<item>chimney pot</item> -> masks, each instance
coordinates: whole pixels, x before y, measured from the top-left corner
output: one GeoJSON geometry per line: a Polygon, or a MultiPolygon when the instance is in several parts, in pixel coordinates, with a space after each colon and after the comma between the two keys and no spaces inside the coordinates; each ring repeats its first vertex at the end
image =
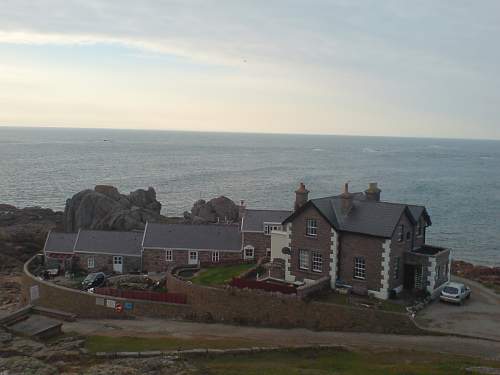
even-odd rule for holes
{"type": "Polygon", "coordinates": [[[367,200],[374,201],[380,201],[381,190],[378,188],[378,184],[375,182],[370,182],[367,190],[365,190],[365,195],[367,200]]]}
{"type": "Polygon", "coordinates": [[[299,185],[299,186],[295,192],[296,195],[295,200],[294,209],[297,210],[305,204],[308,200],[308,196],[309,190],[306,189],[305,185],[302,181],[299,185]]]}

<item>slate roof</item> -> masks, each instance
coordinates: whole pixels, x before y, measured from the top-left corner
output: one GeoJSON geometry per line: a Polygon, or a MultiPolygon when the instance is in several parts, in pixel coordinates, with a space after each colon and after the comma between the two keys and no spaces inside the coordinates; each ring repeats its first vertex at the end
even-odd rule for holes
{"type": "Polygon", "coordinates": [[[263,224],[264,222],[273,223],[281,223],[289,216],[293,213],[292,211],[282,210],[269,210],[247,209],[244,216],[242,224],[242,231],[257,231],[262,232],[264,231],[263,224]]]}
{"type": "Polygon", "coordinates": [[[74,248],[74,252],[82,252],[123,255],[127,256],[141,256],[141,245],[144,232],[142,231],[128,231],[130,232],[115,231],[80,230],[78,234],[74,248]]]}
{"type": "MultiPolygon", "coordinates": [[[[315,199],[311,199],[303,208],[308,205],[313,205],[330,223],[336,230],[371,235],[379,237],[387,238],[391,237],[402,215],[406,212],[411,220],[415,222],[424,212],[428,216],[424,207],[420,206],[386,202],[367,200],[363,193],[354,193],[352,208],[347,214],[342,212],[342,200],[341,196],[334,196],[315,199]]],[[[293,214],[283,222],[289,222],[296,214],[293,214]]]]}
{"type": "Polygon", "coordinates": [[[69,253],[67,254],[73,253],[73,249],[75,241],[77,234],[75,233],[66,233],[50,231],[47,238],[44,248],[44,252],[61,253],[69,253]]]}
{"type": "Polygon", "coordinates": [[[148,223],[146,227],[143,246],[145,248],[189,249],[198,250],[215,250],[240,251],[242,242],[241,237],[241,233],[238,225],[225,225],[227,224],[207,225],[175,224],[164,224],[148,223]]]}

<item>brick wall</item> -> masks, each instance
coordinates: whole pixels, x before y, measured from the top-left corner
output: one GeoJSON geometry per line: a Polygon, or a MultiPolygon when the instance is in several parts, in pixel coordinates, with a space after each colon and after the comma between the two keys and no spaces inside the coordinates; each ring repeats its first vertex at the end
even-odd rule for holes
{"type": "Polygon", "coordinates": [[[262,231],[262,233],[247,232],[243,232],[243,247],[250,245],[254,247],[255,251],[255,257],[258,261],[258,259],[267,257],[267,253],[266,250],[271,248],[271,235],[265,235],[262,231]]]}
{"type": "Polygon", "coordinates": [[[382,286],[381,268],[383,245],[385,239],[376,237],[351,233],[343,232],[340,236],[340,249],[339,276],[341,280],[347,284],[352,286],[354,291],[361,294],[367,294],[368,290],[379,291],[382,286]],[[366,278],[362,280],[354,278],[354,273],[355,257],[363,257],[365,260],[366,278]]]}
{"type": "Polygon", "coordinates": [[[149,301],[132,300],[98,295],[56,285],[36,278],[30,274],[25,266],[22,282],[22,289],[23,299],[25,303],[31,303],[36,306],[40,306],[63,311],[75,314],[79,317],[84,318],[104,319],[105,318],[131,318],[141,316],[161,318],[182,319],[187,319],[191,318],[192,312],[191,306],[187,305],[164,303],[149,301]],[[125,302],[133,302],[133,309],[129,311],[116,312],[115,309],[97,304],[97,299],[104,298],[104,304],[107,299],[121,303],[123,307],[125,302]],[[30,288],[37,285],[39,293],[39,298],[30,302],[30,288]]]}
{"type": "Polygon", "coordinates": [[[413,223],[410,220],[407,215],[403,214],[399,221],[395,231],[391,240],[391,251],[389,275],[389,290],[403,285],[404,279],[404,262],[405,252],[412,251],[415,232],[413,223]],[[403,241],[399,241],[400,226],[404,224],[405,230],[403,241]],[[396,258],[399,257],[399,277],[395,279],[396,271],[396,258]],[[406,236],[407,231],[411,233],[409,241],[406,236]]]}
{"type": "Polygon", "coordinates": [[[298,280],[311,279],[315,280],[329,275],[330,269],[331,231],[331,226],[319,213],[314,207],[310,207],[305,210],[293,220],[292,225],[291,252],[291,272],[298,280]],[[312,254],[312,250],[321,253],[323,262],[322,267],[322,272],[315,272],[311,270],[312,254]],[[309,254],[309,270],[300,269],[299,264],[299,249],[307,250],[309,254]],[[311,237],[306,235],[306,223],[307,219],[316,219],[317,223],[317,237],[311,237]]]}
{"type": "Polygon", "coordinates": [[[188,302],[192,307],[192,319],[203,321],[223,322],[232,324],[259,325],[282,327],[301,327],[311,329],[368,332],[413,334],[420,331],[405,314],[395,313],[371,309],[363,309],[339,305],[316,302],[306,302],[294,295],[285,295],[278,293],[271,293],[255,290],[231,288],[214,288],[197,285],[178,279],[170,273],[167,273],[167,283],[169,291],[187,294],[188,302]]]}
{"type": "MultiPolygon", "coordinates": [[[[165,272],[169,266],[175,266],[188,265],[188,260],[189,250],[172,250],[173,257],[172,261],[166,262],[165,249],[144,249],[143,256],[143,272],[165,272]]],[[[226,263],[236,263],[241,262],[242,256],[241,252],[237,252],[219,251],[219,263],[223,264],[226,263]]],[[[212,262],[212,251],[198,251],[198,257],[199,261],[202,265],[217,264],[212,262]]]]}
{"type": "MultiPolygon", "coordinates": [[[[90,272],[96,272],[100,271],[104,272],[109,273],[113,272],[113,255],[94,254],[80,253],[76,253],[74,257],[74,262],[81,268],[90,272]],[[94,258],[94,268],[88,268],[88,259],[92,257],[94,258]]],[[[123,256],[123,269],[122,273],[139,272],[141,269],[141,257],[123,256]]]]}

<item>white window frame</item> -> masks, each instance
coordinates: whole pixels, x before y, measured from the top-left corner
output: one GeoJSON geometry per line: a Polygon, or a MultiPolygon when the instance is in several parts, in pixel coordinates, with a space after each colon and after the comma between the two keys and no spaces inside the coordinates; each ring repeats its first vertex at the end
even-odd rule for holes
{"type": "Polygon", "coordinates": [[[315,272],[319,272],[319,273],[323,272],[323,257],[320,251],[313,251],[311,255],[312,262],[311,260],[312,267],[312,271],[315,272]]]}
{"type": "Polygon", "coordinates": [[[299,249],[298,253],[298,257],[299,269],[304,270],[309,270],[309,265],[310,267],[309,260],[309,251],[305,249],[299,249]]]}
{"type": "Polygon", "coordinates": [[[399,226],[398,241],[399,242],[404,242],[405,236],[405,228],[404,224],[402,224],[399,226]]]}
{"type": "Polygon", "coordinates": [[[91,256],[87,258],[87,267],[88,269],[92,269],[95,268],[95,257],[93,256],[91,256]]]}
{"type": "Polygon", "coordinates": [[[249,245],[248,245],[244,247],[244,259],[254,259],[255,255],[255,250],[253,246],[249,245]]]}
{"type": "Polygon", "coordinates": [[[212,251],[211,255],[212,263],[218,263],[220,260],[220,253],[217,249],[216,251],[212,251]]]}
{"type": "Polygon", "coordinates": [[[354,258],[354,269],[353,278],[359,280],[365,280],[366,278],[366,261],[364,257],[359,256],[354,258]]]}
{"type": "Polygon", "coordinates": [[[316,219],[306,219],[306,235],[310,237],[317,237],[317,230],[318,228],[316,219]]]}
{"type": "Polygon", "coordinates": [[[166,249],[165,252],[165,261],[168,262],[172,262],[174,260],[173,257],[173,250],[169,249],[166,249]]]}
{"type": "Polygon", "coordinates": [[[188,264],[194,265],[192,264],[198,264],[199,262],[199,256],[198,251],[190,250],[188,253],[188,264]],[[195,260],[196,260],[196,263],[193,263],[191,262],[195,260]]]}

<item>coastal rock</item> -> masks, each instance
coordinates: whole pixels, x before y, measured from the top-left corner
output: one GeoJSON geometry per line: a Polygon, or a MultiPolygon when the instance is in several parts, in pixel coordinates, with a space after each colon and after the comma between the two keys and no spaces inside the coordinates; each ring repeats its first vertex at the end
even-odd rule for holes
{"type": "Polygon", "coordinates": [[[500,267],[489,267],[478,265],[476,266],[470,263],[462,261],[453,261],[452,263],[451,272],[455,275],[469,279],[477,281],[487,286],[493,287],[495,289],[500,291],[500,267]]]}
{"type": "Polygon", "coordinates": [[[194,223],[200,223],[207,222],[205,223],[224,222],[234,222],[238,220],[238,206],[230,199],[224,196],[220,196],[207,202],[205,200],[201,199],[195,202],[191,210],[191,221],[194,223]]]}
{"type": "Polygon", "coordinates": [[[160,214],[161,208],[161,203],[156,200],[156,191],[151,186],[148,190],[140,189],[132,192],[128,195],[120,194],[116,187],[104,185],[98,185],[92,190],[84,190],[76,194],[71,198],[67,200],[64,213],[64,230],[68,232],[75,232],[81,229],[116,230],[122,230],[143,229],[147,221],[157,222],[166,219],[160,214]]]}
{"type": "Polygon", "coordinates": [[[14,356],[15,357],[0,358],[0,368],[3,373],[10,375],[54,375],[59,373],[56,368],[41,361],[37,359],[32,357],[14,356]]]}

